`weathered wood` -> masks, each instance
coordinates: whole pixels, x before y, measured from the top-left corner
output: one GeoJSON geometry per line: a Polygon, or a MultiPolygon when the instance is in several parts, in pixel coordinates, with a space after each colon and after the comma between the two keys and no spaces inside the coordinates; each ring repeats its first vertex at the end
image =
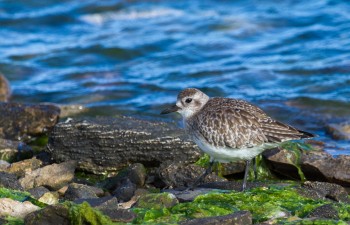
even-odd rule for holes
{"type": "Polygon", "coordinates": [[[118,117],[114,118],[106,118],[92,119],[81,121],[72,121],[65,123],[58,123],[54,128],[49,137],[48,149],[51,153],[54,160],[59,161],[76,160],[80,169],[98,174],[113,171],[117,171],[132,163],[141,163],[148,167],[154,167],[159,166],[161,162],[170,161],[194,162],[200,157],[201,153],[197,146],[192,142],[188,138],[184,131],[173,124],[160,122],[153,122],[127,117],[118,117]]]}
{"type": "Polygon", "coordinates": [[[9,83],[5,77],[0,73],[0,101],[5,102],[7,102],[9,100],[11,93],[10,87],[9,83]]]}

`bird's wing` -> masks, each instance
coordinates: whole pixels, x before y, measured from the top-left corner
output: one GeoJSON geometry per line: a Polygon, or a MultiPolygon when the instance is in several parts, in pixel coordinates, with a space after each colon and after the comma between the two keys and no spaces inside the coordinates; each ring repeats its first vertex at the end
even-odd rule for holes
{"type": "Polygon", "coordinates": [[[247,147],[253,147],[264,143],[268,141],[261,129],[258,119],[248,112],[242,109],[230,107],[220,107],[210,110],[206,109],[196,116],[196,120],[194,130],[196,130],[201,137],[211,144],[218,147],[240,148],[247,147]]]}
{"type": "Polygon", "coordinates": [[[246,111],[256,118],[260,125],[261,130],[269,142],[278,143],[276,142],[281,142],[289,140],[296,140],[304,138],[309,138],[314,137],[314,135],[304,131],[299,130],[291,126],[278,121],[268,116],[262,109],[243,100],[237,100],[238,103],[236,107],[240,108],[246,111]]]}
{"type": "Polygon", "coordinates": [[[266,143],[277,143],[289,140],[296,140],[315,136],[275,120],[270,117],[261,109],[243,100],[227,99],[218,101],[214,98],[201,113],[200,113],[195,117],[197,126],[194,130],[198,131],[200,136],[213,145],[220,147],[240,148],[247,147],[252,147],[266,143]]]}

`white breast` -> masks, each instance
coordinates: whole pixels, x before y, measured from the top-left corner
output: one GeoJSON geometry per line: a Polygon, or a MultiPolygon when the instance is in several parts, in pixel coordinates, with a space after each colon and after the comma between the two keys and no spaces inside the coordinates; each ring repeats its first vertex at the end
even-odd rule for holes
{"type": "Polygon", "coordinates": [[[243,160],[250,160],[264,151],[264,150],[276,147],[279,145],[276,143],[267,143],[253,147],[247,148],[242,148],[236,149],[225,147],[216,147],[209,144],[204,140],[202,139],[194,138],[194,142],[199,146],[199,148],[210,156],[216,161],[226,163],[238,161],[243,160]]]}

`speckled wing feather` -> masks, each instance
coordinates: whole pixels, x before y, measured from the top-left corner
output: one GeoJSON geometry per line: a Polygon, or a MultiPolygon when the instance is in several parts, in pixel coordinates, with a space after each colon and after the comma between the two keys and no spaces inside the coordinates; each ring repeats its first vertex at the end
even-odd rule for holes
{"type": "Polygon", "coordinates": [[[188,125],[192,131],[198,132],[193,135],[199,136],[212,145],[219,147],[239,148],[256,146],[264,143],[268,141],[263,132],[257,117],[255,117],[252,113],[248,113],[249,109],[245,110],[240,100],[221,98],[211,98],[201,111],[188,121],[188,125]]]}
{"type": "Polygon", "coordinates": [[[310,137],[311,134],[301,131],[275,120],[270,117],[261,109],[245,101],[226,98],[211,98],[200,112],[188,121],[188,125],[192,131],[197,131],[194,135],[199,136],[204,139],[209,143],[217,147],[225,147],[236,148],[251,147],[263,144],[269,142],[273,143],[310,137]]]}

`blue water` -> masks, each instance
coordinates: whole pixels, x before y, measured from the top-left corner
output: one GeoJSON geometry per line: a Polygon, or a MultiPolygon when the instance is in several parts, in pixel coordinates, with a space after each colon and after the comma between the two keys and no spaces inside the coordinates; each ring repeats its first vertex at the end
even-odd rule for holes
{"type": "Polygon", "coordinates": [[[13,91],[13,101],[26,102],[50,102],[66,104],[82,104],[89,108],[91,115],[113,115],[118,113],[163,120],[179,120],[179,116],[162,117],[158,115],[160,110],[174,101],[178,91],[187,87],[198,87],[211,96],[222,96],[246,99],[260,106],[275,118],[319,135],[318,140],[327,142],[327,150],[334,154],[350,154],[350,143],[343,141],[333,141],[325,131],[325,124],[345,120],[350,117],[350,2],[343,0],[323,0],[309,1],[305,0],[223,1],[125,1],[68,0],[64,1],[2,0],[0,4],[0,71],[10,80],[13,91]]]}

